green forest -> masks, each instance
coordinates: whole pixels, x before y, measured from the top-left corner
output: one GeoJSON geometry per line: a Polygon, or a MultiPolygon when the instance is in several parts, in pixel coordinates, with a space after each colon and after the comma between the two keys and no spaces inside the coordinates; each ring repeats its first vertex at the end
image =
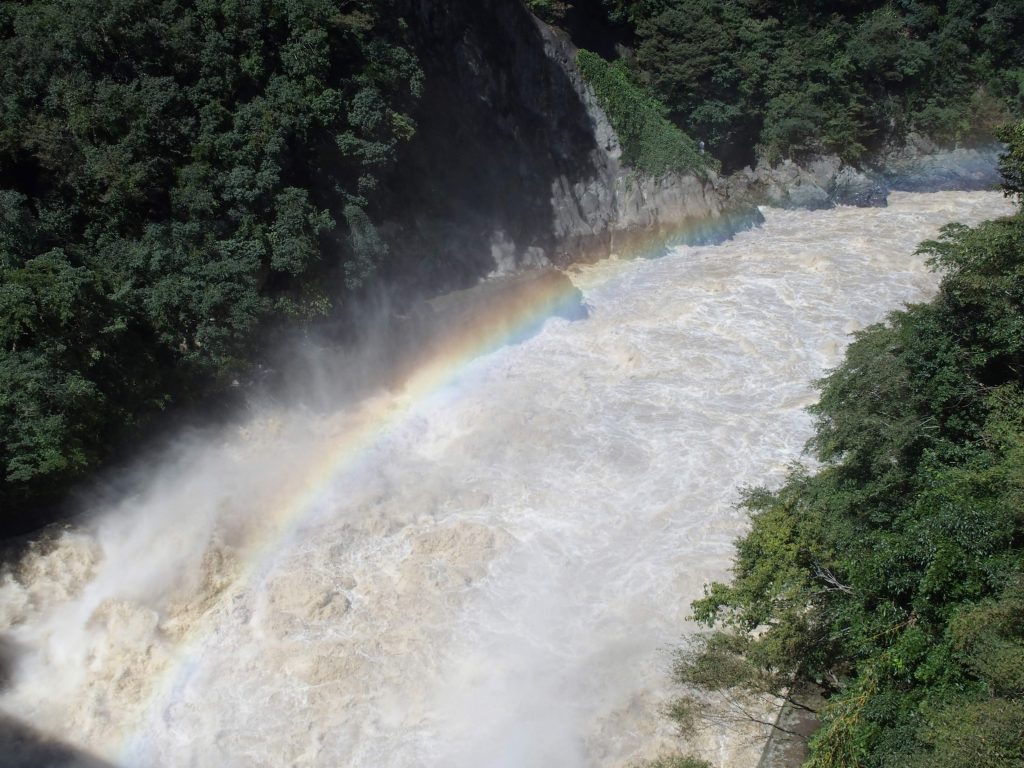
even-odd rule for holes
{"type": "MultiPolygon", "coordinates": [[[[796,467],[780,490],[749,489],[743,504],[750,517],[751,529],[738,543],[732,583],[713,583],[693,606],[696,620],[716,629],[676,654],[673,675],[682,686],[719,692],[785,696],[796,680],[819,685],[827,696],[818,732],[811,738],[810,768],[1020,768],[1024,763],[1024,211],[971,229],[955,223],[920,248],[943,277],[939,295],[930,303],[913,306],[858,334],[841,365],[822,380],[811,449],[821,468],[813,472],[796,467]]],[[[1010,147],[1002,165],[1008,196],[1024,197],[1024,122],[1001,134],[1010,147]]],[[[692,727],[704,704],[685,694],[672,707],[683,728],[692,727]]]]}
{"type": "MultiPolygon", "coordinates": [[[[1016,0],[952,0],[946,3],[923,0],[845,0],[833,2],[758,0],[601,0],[615,36],[627,44],[622,62],[634,81],[662,103],[670,120],[688,136],[705,141],[709,150],[728,170],[754,163],[759,156],[774,161],[828,152],[854,163],[915,131],[949,145],[989,142],[999,126],[1024,113],[1024,6],[1016,0]]],[[[573,3],[531,0],[536,10],[554,23],[570,20],[573,3]]]]}
{"type": "Polygon", "coordinates": [[[371,275],[387,250],[366,211],[368,199],[399,145],[416,131],[409,113],[422,88],[422,74],[391,3],[380,0],[170,0],[156,4],[139,0],[34,0],[0,5],[0,509],[44,501],[93,468],[148,418],[172,402],[219,390],[247,373],[264,332],[285,323],[323,316],[371,275]]]}

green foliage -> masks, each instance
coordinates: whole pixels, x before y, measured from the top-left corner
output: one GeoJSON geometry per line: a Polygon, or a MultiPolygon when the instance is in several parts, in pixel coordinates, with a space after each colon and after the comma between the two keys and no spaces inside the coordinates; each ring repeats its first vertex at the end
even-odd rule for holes
{"type": "Polygon", "coordinates": [[[951,701],[938,710],[925,710],[925,723],[920,736],[928,748],[927,752],[914,756],[909,764],[913,768],[1015,768],[1024,764],[1024,701],[990,699],[980,701],[967,699],[962,701],[951,701]]]}
{"type": "MultiPolygon", "coordinates": [[[[823,467],[813,475],[796,468],[781,489],[748,491],[743,503],[751,518],[751,531],[738,542],[734,581],[710,586],[694,607],[695,618],[717,630],[677,654],[673,673],[679,683],[706,690],[778,695],[793,676],[821,684],[828,694],[821,727],[812,740],[809,767],[828,768],[919,766],[1019,766],[1024,756],[1024,511],[1024,213],[973,228],[953,225],[921,248],[944,275],[939,295],[931,303],[912,307],[859,334],[840,366],[822,381],[815,436],[810,445],[823,467]]],[[[1009,157],[1021,151],[1024,135],[1011,130],[1009,157]]],[[[692,717],[693,707],[679,706],[677,717],[692,717]]]]}
{"type": "Polygon", "coordinates": [[[670,110],[671,117],[687,134],[707,140],[710,149],[731,166],[752,161],[755,147],[770,160],[829,151],[854,161],[868,149],[916,130],[948,142],[989,140],[997,126],[1024,109],[1024,6],[1012,0],[987,0],[978,3],[886,2],[879,0],[825,3],[740,0],[724,3],[707,0],[646,0],[642,2],[606,1],[611,18],[631,23],[637,37],[635,76],[648,83],[670,110]]]}
{"type": "Polygon", "coordinates": [[[709,156],[700,154],[694,141],[668,120],[666,108],[638,84],[632,81],[625,67],[620,64],[610,64],[594,53],[580,49],[577,54],[576,63],[582,75],[594,91],[598,101],[607,114],[622,144],[623,162],[649,175],[659,176],[674,172],[698,172],[708,169],[712,162],[709,156]]]}
{"type": "Polygon", "coordinates": [[[567,3],[560,0],[527,0],[527,5],[531,11],[539,18],[550,24],[557,24],[563,19],[568,7],[567,3]]]}
{"type": "Polygon", "coordinates": [[[370,191],[415,127],[408,115],[423,79],[391,0],[259,0],[247,3],[37,0],[0,5],[0,506],[43,497],[89,469],[145,416],[176,398],[226,385],[250,363],[256,331],[283,317],[307,317],[330,310],[324,282],[357,290],[387,254],[367,211],[370,191]]]}

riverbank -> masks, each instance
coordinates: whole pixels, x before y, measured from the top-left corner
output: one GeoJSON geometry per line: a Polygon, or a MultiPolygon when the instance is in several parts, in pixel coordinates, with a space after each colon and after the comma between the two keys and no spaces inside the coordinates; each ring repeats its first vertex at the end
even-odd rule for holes
{"type": "MultiPolygon", "coordinates": [[[[878,762],[912,766],[1016,766],[1024,759],[1020,677],[1007,673],[1024,659],[1024,638],[1016,621],[1022,602],[1022,530],[1017,479],[1022,440],[1021,311],[1024,294],[1021,271],[1024,219],[1008,200],[990,211],[990,220],[972,226],[954,225],[916,251],[938,266],[941,283],[930,301],[911,304],[857,335],[842,359],[819,384],[814,437],[808,443],[813,468],[791,470],[781,485],[763,482],[743,500],[751,528],[737,543],[732,580],[708,585],[692,611],[710,633],[701,649],[674,666],[675,680],[711,690],[771,694],[793,681],[771,675],[772,670],[799,670],[802,679],[827,681],[830,696],[811,746],[811,762],[844,765],[878,762]]],[[[799,742],[773,738],[762,762],[785,765],[798,758],[799,742]]],[[[779,720],[810,732],[815,722],[786,706],[779,720]]],[[[1017,145],[1007,166],[1008,191],[1019,202],[1020,185],[1011,186],[1022,155],[1017,145]]]]}

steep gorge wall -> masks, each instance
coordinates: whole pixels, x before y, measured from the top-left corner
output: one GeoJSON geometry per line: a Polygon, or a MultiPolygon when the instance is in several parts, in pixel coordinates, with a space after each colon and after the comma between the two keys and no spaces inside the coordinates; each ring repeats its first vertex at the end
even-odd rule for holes
{"type": "Polygon", "coordinates": [[[402,9],[426,75],[426,88],[417,113],[418,135],[404,148],[395,172],[381,191],[382,230],[392,252],[390,281],[432,291],[456,289],[486,274],[601,257],[637,246],[638,241],[666,236],[684,224],[694,231],[709,232],[708,222],[730,227],[742,219],[732,209],[749,211],[749,205],[731,205],[715,177],[670,176],[660,179],[639,178],[621,165],[619,144],[613,130],[575,68],[575,49],[566,36],[536,20],[518,0],[409,0],[402,9]]]}

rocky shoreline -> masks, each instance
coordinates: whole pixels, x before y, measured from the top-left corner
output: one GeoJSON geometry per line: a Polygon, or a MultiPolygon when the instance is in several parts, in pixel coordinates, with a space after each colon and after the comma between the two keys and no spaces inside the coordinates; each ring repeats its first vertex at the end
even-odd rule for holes
{"type": "Polygon", "coordinates": [[[959,190],[968,191],[991,189],[999,185],[997,165],[1001,147],[993,144],[987,147],[944,149],[924,137],[912,134],[905,144],[881,155],[861,168],[846,165],[836,156],[821,156],[801,165],[788,160],[774,167],[763,164],[754,169],[746,168],[724,179],[725,193],[729,196],[783,208],[822,209],[842,205],[862,207],[885,206],[890,191],[930,192],[959,190]]]}
{"type": "Polygon", "coordinates": [[[660,238],[662,242],[700,244],[723,239],[760,222],[759,206],[817,210],[843,205],[862,207],[886,206],[890,191],[919,192],[990,189],[999,186],[998,160],[1002,147],[995,144],[979,148],[944,148],[924,136],[910,134],[903,143],[888,147],[858,168],[846,164],[836,155],[817,156],[799,163],[787,160],[773,166],[766,162],[726,175],[710,173],[703,177],[673,173],[659,178],[643,177],[621,163],[622,149],[609,120],[575,67],[576,48],[564,35],[538,21],[548,57],[564,69],[592,121],[594,138],[603,155],[602,172],[593,184],[555,189],[552,199],[561,250],[555,264],[638,251],[632,244],[660,238]],[[594,243],[605,246],[592,253],[594,243]],[[695,224],[703,218],[704,227],[695,224]]]}

